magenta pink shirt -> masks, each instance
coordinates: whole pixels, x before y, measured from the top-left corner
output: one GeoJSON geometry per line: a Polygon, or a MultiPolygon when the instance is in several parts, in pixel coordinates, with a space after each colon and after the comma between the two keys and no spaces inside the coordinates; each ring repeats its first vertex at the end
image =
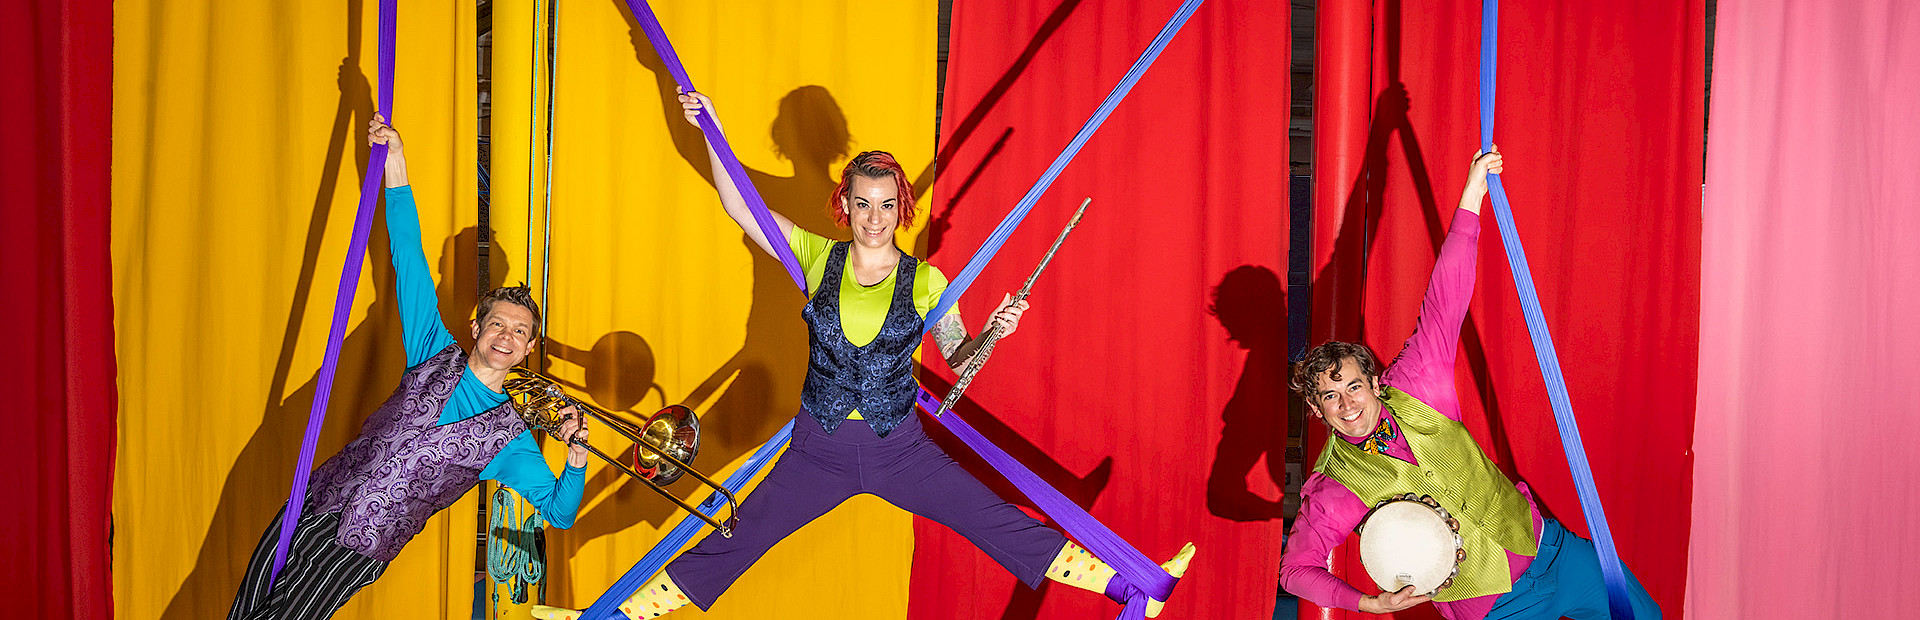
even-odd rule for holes
{"type": "MultiPolygon", "coordinates": [[[[1478,215],[1461,209],[1456,212],[1436,262],[1414,332],[1382,376],[1383,382],[1416,398],[1452,420],[1462,420],[1454,373],[1458,337],[1474,289],[1479,223],[1478,215]]],[[[1370,510],[1352,491],[1331,478],[1313,472],[1302,486],[1302,505],[1284,547],[1279,583],[1286,591],[1320,605],[1356,611],[1364,593],[1328,571],[1331,555],[1370,510]]],[[[1449,620],[1480,620],[1488,614],[1499,595],[1489,595],[1434,605],[1449,620]]],[[[1403,433],[1397,432],[1385,454],[1411,463],[1415,462],[1403,433]]],[[[1536,538],[1542,527],[1542,518],[1528,487],[1522,483],[1515,485],[1532,510],[1536,538]]],[[[1532,557],[1508,553],[1511,577],[1517,580],[1531,563],[1532,557]]],[[[1366,438],[1349,438],[1335,431],[1334,435],[1357,445],[1366,438]]],[[[1389,412],[1383,411],[1390,424],[1398,425],[1389,412]]]]}

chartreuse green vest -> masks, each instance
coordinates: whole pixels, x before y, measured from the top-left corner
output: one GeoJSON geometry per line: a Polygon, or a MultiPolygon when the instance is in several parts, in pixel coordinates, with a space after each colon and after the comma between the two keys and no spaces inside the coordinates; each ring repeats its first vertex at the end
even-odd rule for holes
{"type": "Polygon", "coordinates": [[[1313,470],[1344,485],[1372,508],[1391,496],[1410,493],[1434,497],[1458,521],[1466,555],[1452,584],[1436,594],[1435,601],[1454,601],[1511,591],[1511,575],[1506,550],[1526,557],[1538,554],[1530,508],[1513,483],[1486,458],[1466,428],[1404,392],[1388,387],[1384,402],[1405,435],[1418,466],[1393,457],[1370,453],[1338,437],[1332,435],[1313,470]]]}

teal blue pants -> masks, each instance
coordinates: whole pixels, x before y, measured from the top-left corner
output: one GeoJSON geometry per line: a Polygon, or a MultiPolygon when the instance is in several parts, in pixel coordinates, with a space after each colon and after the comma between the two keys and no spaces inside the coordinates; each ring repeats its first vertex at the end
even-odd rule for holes
{"type": "MultiPolygon", "coordinates": [[[[1536,557],[1527,570],[1513,585],[1513,590],[1499,597],[1486,620],[1555,619],[1565,617],[1577,620],[1607,620],[1609,616],[1607,593],[1593,543],[1568,531],[1556,520],[1546,519],[1536,557]]],[[[1626,575],[1635,620],[1660,620],[1661,611],[1629,570],[1626,575]]]]}

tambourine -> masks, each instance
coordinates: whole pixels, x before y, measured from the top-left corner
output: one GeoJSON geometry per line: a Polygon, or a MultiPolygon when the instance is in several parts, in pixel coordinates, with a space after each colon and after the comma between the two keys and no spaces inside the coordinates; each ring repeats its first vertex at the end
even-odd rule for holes
{"type": "Polygon", "coordinates": [[[1463,540],[1458,532],[1459,523],[1432,497],[1408,493],[1385,500],[1370,511],[1359,528],[1361,561],[1368,574],[1384,592],[1395,592],[1411,584],[1417,596],[1430,596],[1451,584],[1465,555],[1463,540]]]}

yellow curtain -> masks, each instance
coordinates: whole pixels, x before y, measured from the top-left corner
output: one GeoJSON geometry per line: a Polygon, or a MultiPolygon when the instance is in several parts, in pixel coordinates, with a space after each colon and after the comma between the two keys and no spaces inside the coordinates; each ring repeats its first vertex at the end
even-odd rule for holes
{"type": "MultiPolygon", "coordinates": [[[[114,596],[120,618],[205,619],[225,616],[251,553],[289,491],[350,235],[367,149],[364,135],[377,81],[377,2],[260,2],[252,0],[121,0],[115,4],[113,203],[112,235],[121,411],[115,491],[114,596]]],[[[443,313],[462,337],[476,288],[472,255],[475,205],[475,20],[472,2],[402,2],[399,13],[396,124],[405,134],[429,263],[437,265],[443,313]]],[[[317,458],[329,457],[357,433],[364,418],[395,386],[404,366],[385,227],[376,220],[317,458]]],[[[374,585],[358,594],[338,617],[465,617],[473,595],[476,502],[472,494],[434,520],[374,585]]]]}
{"type": "MultiPolygon", "coordinates": [[[[696,466],[710,475],[731,470],[797,411],[807,346],[801,296],[777,263],[753,247],[720,208],[704,172],[708,164],[697,133],[679,114],[672,86],[620,0],[559,4],[553,72],[547,69],[547,5],[495,3],[493,56],[492,221],[513,282],[528,281],[547,302],[548,369],[605,408],[642,416],[670,403],[687,403],[703,416],[703,443],[696,466]],[[551,150],[546,140],[548,82],[553,93],[551,150]]],[[[655,1],[653,5],[697,85],[713,98],[730,139],[771,207],[811,231],[842,236],[824,210],[847,156],[865,149],[891,150],[916,178],[930,163],[934,146],[936,2],[655,1]]],[[[913,540],[910,514],[864,495],[803,529],[771,551],[740,579],[708,615],[727,618],[904,617],[913,540]]],[[[579,608],[590,603],[682,517],[665,500],[592,464],[580,518],[571,530],[549,529],[550,604],[579,608]]],[[[685,498],[701,491],[685,479],[671,488],[685,498]]],[[[913,248],[917,229],[902,232],[902,247],[913,248]]]]}

